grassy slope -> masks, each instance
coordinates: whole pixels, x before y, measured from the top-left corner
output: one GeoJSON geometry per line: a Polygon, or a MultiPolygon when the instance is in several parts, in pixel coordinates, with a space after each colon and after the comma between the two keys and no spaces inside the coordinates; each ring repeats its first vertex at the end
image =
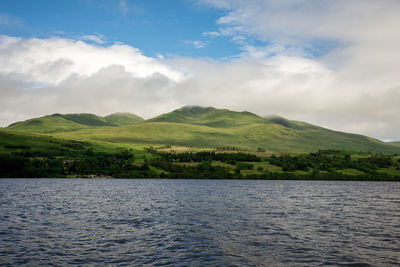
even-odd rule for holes
{"type": "MultiPolygon", "coordinates": [[[[2,128],[0,128],[0,153],[25,152],[42,152],[45,154],[52,154],[49,152],[56,152],[68,150],[74,151],[74,148],[70,148],[71,140],[67,139],[55,138],[51,136],[25,133],[2,128]],[[30,147],[28,149],[22,147],[30,147]]],[[[75,151],[73,158],[78,156],[82,153],[84,149],[91,149],[95,152],[99,152],[114,153],[120,151],[122,149],[133,148],[136,159],[135,161],[139,164],[143,163],[145,158],[149,159],[155,156],[143,149],[143,146],[133,145],[127,146],[120,144],[91,141],[90,143],[84,143],[84,147],[75,151]]]]}
{"type": "Polygon", "coordinates": [[[27,146],[33,149],[39,150],[42,149],[46,150],[47,149],[52,149],[60,146],[56,143],[52,143],[52,138],[45,136],[29,135],[29,134],[11,131],[10,130],[0,129],[0,152],[22,151],[25,149],[20,149],[6,148],[6,146],[27,146]]]}
{"type": "Polygon", "coordinates": [[[211,107],[206,108],[194,106],[194,107],[189,106],[185,106],[172,112],[161,115],[152,119],[148,120],[148,122],[169,122],[190,124],[207,126],[215,128],[229,128],[242,126],[257,123],[262,124],[266,124],[270,122],[252,113],[248,112],[238,112],[232,111],[225,109],[218,109],[211,107]]]}
{"type": "MultiPolygon", "coordinates": [[[[46,153],[69,150],[74,149],[67,145],[72,143],[69,140],[47,136],[23,133],[4,129],[0,129],[0,153],[18,152],[27,151],[27,152],[42,151],[46,153]],[[13,148],[8,146],[18,146],[13,148]],[[23,147],[30,147],[28,149],[23,147]]],[[[136,164],[142,164],[145,158],[149,159],[155,156],[143,150],[143,147],[130,145],[126,146],[119,142],[115,143],[101,142],[96,142],[89,138],[93,142],[84,144],[84,149],[90,148],[97,152],[107,152],[111,153],[119,150],[122,148],[134,148],[135,160],[136,164]]],[[[252,163],[255,169],[242,171],[242,174],[261,174],[266,171],[273,172],[283,172],[280,167],[272,165],[266,161],[252,163]],[[259,167],[263,169],[258,170],[259,167]]],[[[358,175],[363,174],[363,172],[355,169],[344,169],[336,171],[346,174],[353,175],[358,175]]],[[[391,174],[394,175],[399,175],[399,170],[392,166],[393,167],[378,170],[378,172],[391,174]]],[[[216,161],[212,163],[215,166],[221,166],[225,167],[233,173],[234,165],[231,165],[216,161]]],[[[79,157],[79,154],[84,150],[80,150],[73,153],[74,157],[79,157]]],[[[180,165],[196,165],[199,163],[176,163],[180,165]]],[[[168,128],[169,128],[171,124],[165,123],[160,123],[168,128]]],[[[86,139],[86,137],[81,136],[77,139],[86,139]]],[[[298,174],[307,172],[296,171],[298,174]]],[[[400,157],[395,157],[394,160],[400,159],[400,157]]],[[[128,129],[132,130],[132,127],[125,127],[128,129]]],[[[185,138],[185,133],[180,137],[185,138]]],[[[143,123],[141,127],[147,127],[143,123]]],[[[116,129],[112,127],[107,128],[108,129],[116,129]]],[[[194,125],[194,130],[198,131],[194,125]]],[[[161,124],[155,124],[158,126],[161,124]]]]}
{"type": "Polygon", "coordinates": [[[269,151],[298,152],[314,151],[320,149],[342,149],[356,151],[369,151],[393,153],[398,153],[400,149],[367,137],[355,135],[339,133],[332,131],[306,131],[308,132],[285,128],[279,125],[269,124],[256,124],[247,126],[225,129],[227,128],[212,128],[207,126],[162,122],[149,122],[129,126],[117,127],[104,127],[98,130],[90,129],[84,129],[73,132],[64,132],[54,133],[57,137],[70,139],[103,141],[111,143],[123,143],[127,144],[131,143],[161,145],[167,145],[210,148],[232,146],[238,147],[243,150],[256,150],[259,146],[269,151]]]}
{"type": "Polygon", "coordinates": [[[104,119],[108,122],[112,124],[121,126],[124,125],[129,125],[138,123],[143,121],[144,119],[134,114],[130,113],[124,113],[121,112],[112,114],[109,115],[104,117],[104,119]]]}
{"type": "Polygon", "coordinates": [[[268,151],[299,152],[314,151],[320,149],[340,149],[358,151],[367,151],[393,153],[399,153],[400,149],[371,138],[364,136],[333,131],[301,122],[287,121],[287,126],[269,121],[251,113],[245,112],[235,112],[210,108],[192,108],[186,107],[170,113],[165,114],[139,124],[120,127],[104,127],[100,130],[86,129],[79,130],[72,133],[56,133],[60,138],[76,138],[82,140],[93,140],[114,143],[131,143],[180,146],[210,148],[232,146],[238,147],[243,150],[256,150],[260,146],[268,151]]]}
{"type": "Polygon", "coordinates": [[[103,117],[87,113],[81,113],[79,114],[55,114],[20,122],[15,123],[10,125],[7,129],[33,133],[50,133],[68,131],[74,131],[80,129],[95,127],[127,125],[138,123],[144,120],[143,119],[133,114],[127,113],[116,113],[103,117]]]}
{"type": "Polygon", "coordinates": [[[320,149],[337,149],[393,153],[400,153],[400,148],[364,136],[333,131],[305,123],[286,120],[282,118],[277,119],[265,119],[248,112],[236,112],[212,108],[192,107],[185,107],[141,123],[116,127],[90,127],[86,125],[79,124],[77,129],[74,121],[69,121],[64,128],[52,127],[58,130],[49,131],[50,126],[44,127],[49,124],[58,125],[53,121],[48,121],[50,116],[46,116],[46,125],[35,125],[31,127],[23,122],[16,125],[19,130],[25,130],[50,134],[59,138],[100,142],[104,142],[111,146],[121,145],[130,148],[133,144],[146,145],[167,145],[204,148],[210,148],[232,146],[245,150],[250,150],[254,151],[261,147],[268,151],[287,152],[301,152],[314,151],[320,149]]]}
{"type": "Polygon", "coordinates": [[[15,123],[7,127],[7,129],[17,131],[32,133],[51,133],[65,131],[72,131],[85,128],[88,128],[88,126],[71,121],[59,116],[44,116],[44,117],[32,119],[26,121],[15,123]]]}
{"type": "MultiPolygon", "coordinates": [[[[0,153],[18,152],[27,151],[44,151],[54,150],[65,149],[67,144],[76,139],[55,138],[51,136],[39,134],[32,134],[0,128],[0,153]],[[9,148],[5,148],[8,146],[28,146],[30,149],[9,148]]],[[[112,152],[121,148],[121,146],[99,142],[91,142],[85,144],[85,148],[91,148],[95,151],[100,152],[112,152]]]]}
{"type": "Polygon", "coordinates": [[[14,123],[7,127],[7,129],[32,133],[50,133],[66,131],[75,131],[75,130],[87,128],[95,126],[116,126],[103,118],[99,116],[92,114],[82,113],[80,114],[55,114],[20,122],[14,123]]]}
{"type": "Polygon", "coordinates": [[[396,141],[398,142],[388,142],[388,144],[393,145],[399,147],[400,147],[400,141],[396,141]]]}
{"type": "Polygon", "coordinates": [[[56,117],[60,117],[73,122],[84,125],[89,126],[115,126],[115,125],[109,122],[104,118],[96,115],[95,114],[85,113],[81,113],[79,114],[54,114],[51,116],[56,117]]]}

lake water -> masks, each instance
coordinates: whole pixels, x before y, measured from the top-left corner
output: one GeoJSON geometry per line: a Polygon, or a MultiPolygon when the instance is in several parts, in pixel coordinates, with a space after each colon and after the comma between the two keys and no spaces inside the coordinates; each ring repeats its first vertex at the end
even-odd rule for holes
{"type": "Polygon", "coordinates": [[[400,183],[364,182],[290,181],[175,180],[27,179],[0,179],[0,266],[41,265],[101,265],[210,266],[400,266],[400,183]]]}

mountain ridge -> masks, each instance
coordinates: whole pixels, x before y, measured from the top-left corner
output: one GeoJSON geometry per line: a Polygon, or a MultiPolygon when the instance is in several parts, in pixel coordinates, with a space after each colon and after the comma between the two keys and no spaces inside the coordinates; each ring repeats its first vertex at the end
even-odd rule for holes
{"type": "Polygon", "coordinates": [[[30,130],[31,132],[42,133],[47,133],[65,131],[73,131],[90,127],[106,127],[104,126],[113,127],[137,123],[144,120],[136,115],[131,113],[117,112],[103,117],[90,113],[79,113],[63,114],[57,113],[27,120],[13,123],[6,127],[6,129],[10,129],[18,131],[23,131],[30,130]]]}
{"type": "Polygon", "coordinates": [[[233,111],[226,109],[219,109],[212,107],[190,106],[185,106],[168,113],[162,114],[146,121],[153,122],[166,122],[183,123],[200,125],[218,128],[225,128],[234,127],[246,124],[253,123],[259,123],[263,124],[268,122],[263,118],[253,113],[246,111],[238,112],[240,111],[233,111]]]}
{"type": "Polygon", "coordinates": [[[230,147],[236,147],[242,150],[252,151],[309,152],[321,149],[339,149],[343,150],[390,153],[400,153],[400,146],[389,144],[366,136],[331,130],[303,122],[293,121],[278,116],[263,118],[253,113],[245,111],[233,111],[226,109],[219,109],[212,107],[186,106],[147,120],[132,114],[135,121],[131,124],[116,125],[116,123],[106,119],[114,114],[103,117],[92,114],[55,114],[10,125],[7,129],[44,134],[50,134],[58,138],[102,142],[129,146],[134,144],[161,145],[207,148],[230,147]]]}

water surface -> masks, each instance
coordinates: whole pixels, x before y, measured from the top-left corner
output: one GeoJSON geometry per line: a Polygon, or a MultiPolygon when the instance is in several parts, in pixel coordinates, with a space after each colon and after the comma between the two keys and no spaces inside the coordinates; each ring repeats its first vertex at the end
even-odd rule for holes
{"type": "Polygon", "coordinates": [[[0,179],[0,265],[110,265],[240,266],[398,266],[400,262],[400,183],[366,182],[299,181],[168,180],[40,179],[0,179]]]}

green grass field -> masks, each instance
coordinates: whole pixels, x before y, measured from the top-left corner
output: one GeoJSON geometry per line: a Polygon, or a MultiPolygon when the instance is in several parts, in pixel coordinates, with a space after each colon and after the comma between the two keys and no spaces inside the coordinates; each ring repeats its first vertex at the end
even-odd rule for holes
{"type": "Polygon", "coordinates": [[[390,142],[389,144],[400,147],[400,142],[390,142]]]}
{"type": "MultiPolygon", "coordinates": [[[[41,134],[32,134],[16,131],[0,129],[0,156],[15,153],[31,160],[46,160],[48,157],[59,160],[71,160],[79,162],[91,159],[91,155],[98,155],[105,152],[108,158],[115,154],[127,151],[134,156],[131,164],[139,169],[160,157],[160,155],[154,151],[163,151],[174,154],[177,153],[190,152],[194,153],[208,150],[197,147],[179,147],[160,145],[152,148],[146,143],[124,142],[112,140],[102,141],[107,135],[96,140],[85,136],[86,132],[83,130],[75,131],[82,134],[82,136],[71,135],[67,132],[58,133],[54,136],[41,134]]],[[[343,169],[337,168],[329,169],[329,173],[321,169],[322,165],[315,167],[309,167],[305,169],[297,169],[290,171],[285,170],[282,165],[273,165],[270,157],[272,153],[266,152],[250,152],[260,157],[260,161],[255,161],[245,164],[250,164],[251,168],[245,169],[241,168],[240,173],[241,177],[248,177],[273,173],[293,175],[296,177],[311,177],[313,172],[329,174],[330,172],[342,174],[348,177],[358,177],[370,173],[370,170],[363,169],[360,164],[354,169],[343,169]]],[[[372,168],[379,174],[394,176],[400,176],[400,156],[391,156],[392,164],[385,165],[389,167],[372,168]]],[[[367,153],[359,153],[337,151],[330,155],[328,150],[326,157],[335,162],[335,156],[343,157],[351,153],[351,161],[367,160],[371,156],[367,153]]],[[[237,175],[237,169],[241,163],[230,163],[213,160],[210,166],[221,168],[232,175],[237,175]]],[[[164,169],[157,165],[149,165],[145,177],[163,177],[163,175],[174,175],[174,173],[164,169]]],[[[191,168],[195,172],[202,166],[203,162],[188,162],[170,161],[174,165],[181,166],[187,168],[191,168]]],[[[171,136],[175,128],[170,128],[171,124],[163,122],[139,124],[136,127],[161,126],[166,127],[163,131],[171,130],[171,136]]],[[[308,153],[289,153],[291,158],[298,156],[308,155],[308,153]]],[[[228,156],[231,153],[237,153],[237,151],[223,151],[219,150],[215,153],[223,153],[228,156]]],[[[102,174],[90,173],[77,177],[102,176],[102,174]]],[[[180,137],[182,139],[191,138],[191,136],[184,132],[180,137]]],[[[197,130],[200,127],[210,128],[205,126],[193,125],[197,130]]],[[[96,127],[102,129],[112,129],[115,127],[96,127]]],[[[76,177],[80,173],[72,175],[68,174],[67,177],[76,177]]],[[[125,128],[131,131],[133,126],[130,126],[125,128]]],[[[172,124],[179,128],[182,124],[172,124]]],[[[280,152],[275,154],[279,156],[284,153],[280,152]]],[[[126,135],[122,131],[121,136],[126,135]]],[[[158,137],[153,135],[151,138],[158,137]]],[[[208,149],[209,152],[213,150],[208,149]]]]}
{"type": "Polygon", "coordinates": [[[87,142],[82,142],[75,139],[67,139],[54,137],[46,135],[31,134],[8,130],[0,129],[0,153],[25,152],[34,153],[39,152],[45,155],[57,155],[58,152],[69,151],[73,153],[73,157],[77,156],[85,150],[89,149],[95,152],[113,153],[124,150],[130,150],[134,151],[138,162],[144,162],[144,160],[155,156],[146,150],[144,145],[128,145],[116,143],[110,143],[93,141],[87,142]]]}

